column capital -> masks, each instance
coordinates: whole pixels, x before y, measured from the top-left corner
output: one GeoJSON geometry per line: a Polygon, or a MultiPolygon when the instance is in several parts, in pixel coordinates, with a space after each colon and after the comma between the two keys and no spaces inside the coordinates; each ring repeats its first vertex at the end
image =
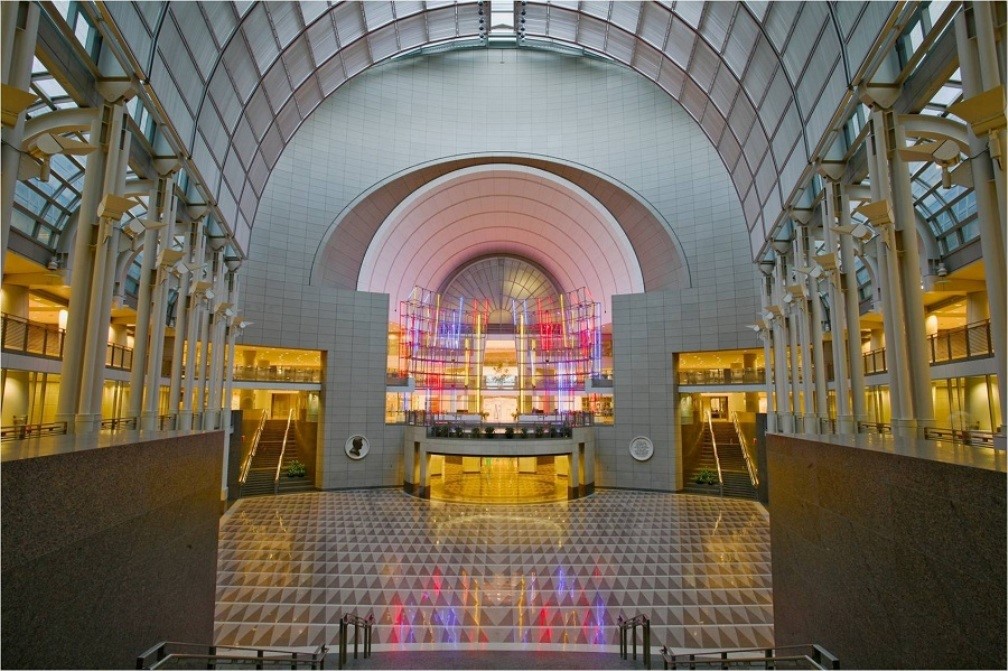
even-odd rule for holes
{"type": "Polygon", "coordinates": [[[118,77],[101,79],[96,82],[96,89],[108,103],[123,103],[128,101],[136,95],[136,86],[132,79],[127,77],[118,77]]]}
{"type": "Polygon", "coordinates": [[[866,83],[857,86],[855,92],[862,103],[873,109],[882,109],[886,110],[891,109],[901,93],[901,86],[897,84],[866,83]]]}
{"type": "Polygon", "coordinates": [[[823,160],[817,162],[816,169],[820,176],[828,182],[836,183],[841,181],[846,171],[846,162],[838,161],[823,160]]]}

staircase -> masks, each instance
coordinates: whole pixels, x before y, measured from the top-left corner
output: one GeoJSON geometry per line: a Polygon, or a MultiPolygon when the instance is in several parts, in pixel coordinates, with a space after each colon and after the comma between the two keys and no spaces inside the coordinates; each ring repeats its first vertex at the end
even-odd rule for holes
{"type": "MultiPolygon", "coordinates": [[[[245,484],[241,487],[241,496],[274,495],[274,481],[277,465],[283,446],[284,435],[287,425],[287,420],[268,420],[264,426],[256,453],[253,457],[245,484]]],[[[296,438],[296,433],[293,429],[289,432],[279,483],[279,494],[314,490],[313,484],[307,477],[297,478],[289,478],[285,475],[287,466],[296,459],[302,461],[296,438]]]]}
{"type": "MultiPolygon", "coordinates": [[[[711,422],[716,442],[724,486],[724,496],[756,500],[757,493],[751,482],[742,451],[733,423],[729,421],[711,422]]],[[[690,493],[713,495],[720,495],[720,488],[716,485],[702,485],[695,482],[697,476],[704,468],[717,473],[717,467],[711,437],[711,428],[705,423],[701,437],[699,458],[693,470],[688,475],[684,483],[684,491],[690,493]]]]}

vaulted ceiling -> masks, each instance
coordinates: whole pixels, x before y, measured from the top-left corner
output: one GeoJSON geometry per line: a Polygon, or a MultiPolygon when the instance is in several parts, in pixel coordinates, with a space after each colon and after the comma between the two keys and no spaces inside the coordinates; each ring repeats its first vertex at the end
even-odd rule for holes
{"type": "MultiPolygon", "coordinates": [[[[650,79],[681,104],[703,129],[727,166],[742,203],[753,249],[758,250],[801,176],[896,4],[892,2],[528,2],[509,3],[511,32],[524,46],[570,45],[614,60],[650,79]]],[[[483,38],[478,2],[372,2],[362,3],[229,2],[107,3],[102,9],[112,19],[175,128],[239,245],[245,250],[261,196],[273,166],[300,125],[323,100],[354,75],[385,60],[428,46],[483,38]]]]}

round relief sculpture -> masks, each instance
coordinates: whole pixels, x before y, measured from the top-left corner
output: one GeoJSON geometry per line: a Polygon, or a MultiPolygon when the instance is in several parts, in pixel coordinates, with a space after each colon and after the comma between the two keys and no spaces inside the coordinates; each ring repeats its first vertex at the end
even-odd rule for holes
{"type": "Polygon", "coordinates": [[[638,461],[646,461],[651,458],[654,452],[654,447],[652,441],[647,437],[643,436],[639,436],[632,439],[629,445],[629,451],[632,457],[638,461]]]}
{"type": "Polygon", "coordinates": [[[345,451],[348,457],[355,460],[363,459],[368,454],[370,447],[368,439],[362,435],[354,435],[347,439],[345,446],[345,451]]]}

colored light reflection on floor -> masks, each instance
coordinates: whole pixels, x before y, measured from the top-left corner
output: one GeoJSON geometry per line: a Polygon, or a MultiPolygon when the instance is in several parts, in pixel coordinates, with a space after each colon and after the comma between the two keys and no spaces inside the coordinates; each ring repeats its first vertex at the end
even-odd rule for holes
{"type": "Polygon", "coordinates": [[[241,500],[221,522],[215,639],[219,645],[310,646],[335,643],[341,615],[351,612],[375,615],[375,651],[456,648],[611,650],[618,644],[616,618],[643,613],[651,616],[653,643],[681,648],[769,646],[773,642],[768,520],[756,503],[699,496],[606,490],[571,502],[494,506],[424,501],[391,489],[348,492],[321,492],[241,500]]]}

